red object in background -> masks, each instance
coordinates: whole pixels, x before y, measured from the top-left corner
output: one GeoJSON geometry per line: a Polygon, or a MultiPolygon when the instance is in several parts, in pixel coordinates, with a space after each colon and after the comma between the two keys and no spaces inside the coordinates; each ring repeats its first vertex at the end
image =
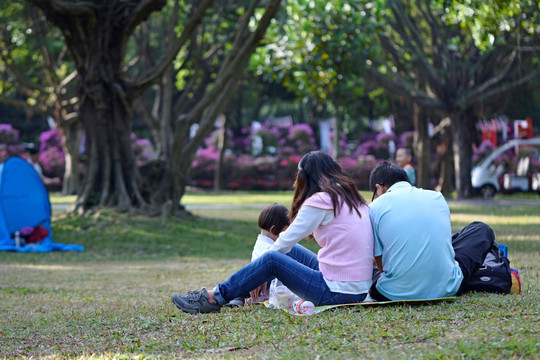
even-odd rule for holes
{"type": "Polygon", "coordinates": [[[34,228],[34,229],[32,233],[30,234],[26,240],[27,245],[28,244],[33,243],[39,243],[43,241],[48,235],[49,231],[43,227],[39,225],[34,228]]]}
{"type": "Polygon", "coordinates": [[[515,120],[514,123],[514,130],[515,134],[514,134],[516,139],[528,139],[532,138],[533,133],[532,118],[528,117],[524,120],[515,120]]]}
{"type": "Polygon", "coordinates": [[[496,130],[490,129],[484,129],[482,132],[482,142],[487,141],[489,141],[493,146],[495,149],[497,146],[497,134],[496,130]]]}
{"type": "Polygon", "coordinates": [[[493,122],[485,122],[481,124],[482,130],[482,142],[487,141],[489,141],[493,146],[495,149],[497,146],[497,128],[493,122]]]}

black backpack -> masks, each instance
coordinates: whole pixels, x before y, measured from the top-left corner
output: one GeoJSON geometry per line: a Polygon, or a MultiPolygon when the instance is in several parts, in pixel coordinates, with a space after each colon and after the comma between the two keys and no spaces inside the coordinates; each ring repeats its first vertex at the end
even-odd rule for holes
{"type": "Polygon", "coordinates": [[[485,292],[509,294],[512,286],[512,278],[510,269],[509,260],[505,257],[503,252],[494,241],[490,248],[487,252],[484,260],[482,266],[472,274],[468,282],[465,284],[464,291],[478,291],[485,292]]]}

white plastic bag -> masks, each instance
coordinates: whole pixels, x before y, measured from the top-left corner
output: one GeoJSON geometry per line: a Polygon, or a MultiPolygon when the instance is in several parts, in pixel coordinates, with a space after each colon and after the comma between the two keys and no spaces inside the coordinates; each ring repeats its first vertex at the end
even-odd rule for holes
{"type": "Polygon", "coordinates": [[[301,300],[301,298],[299,297],[290,290],[277,279],[273,279],[270,285],[269,294],[269,304],[271,307],[285,309],[289,309],[292,303],[297,300],[301,300]]]}

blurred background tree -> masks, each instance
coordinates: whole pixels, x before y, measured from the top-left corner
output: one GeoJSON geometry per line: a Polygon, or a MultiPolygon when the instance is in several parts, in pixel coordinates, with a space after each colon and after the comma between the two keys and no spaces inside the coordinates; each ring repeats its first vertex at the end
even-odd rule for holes
{"type": "MultiPolygon", "coordinates": [[[[142,209],[151,213],[179,208],[191,172],[208,174],[202,165],[217,157],[212,183],[217,188],[243,185],[231,178],[233,161],[253,174],[271,169],[271,161],[283,162],[283,169],[288,169],[300,151],[321,147],[319,121],[332,118],[332,154],[361,181],[377,159],[391,157],[391,142],[415,147],[418,185],[432,188],[434,175],[445,181],[437,188],[452,191],[454,174],[458,197],[471,197],[470,171],[474,144],[478,145],[476,122],[506,113],[514,117],[532,116],[537,126],[540,118],[538,67],[539,4],[529,0],[479,1],[369,0],[289,0],[282,7],[280,1],[210,0],[200,2],[164,0],[66,2],[55,0],[28,0],[24,4],[4,2],[0,5],[2,20],[0,37],[0,108],[3,114],[14,114],[13,106],[23,110],[26,118],[51,116],[60,137],[66,165],[64,193],[78,193],[77,210],[83,211],[94,206],[142,209]],[[377,134],[376,120],[394,118],[394,132],[377,134]],[[262,140],[261,161],[249,160],[246,156],[257,156],[253,146],[258,137],[262,140]],[[444,163],[440,169],[453,169],[436,173],[433,163],[444,163]],[[292,125],[305,123],[310,127],[293,130],[292,125]],[[152,143],[138,137],[150,136],[152,143]]],[[[287,186],[291,175],[276,168],[266,181],[257,178],[241,180],[252,187],[287,186]]]]}

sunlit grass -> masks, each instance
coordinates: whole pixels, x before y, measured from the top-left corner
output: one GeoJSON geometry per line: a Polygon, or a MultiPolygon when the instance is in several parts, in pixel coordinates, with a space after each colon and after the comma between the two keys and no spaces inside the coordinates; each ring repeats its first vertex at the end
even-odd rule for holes
{"type": "MultiPolygon", "coordinates": [[[[535,215],[526,216],[520,215],[515,216],[509,215],[475,215],[474,217],[475,221],[481,221],[489,224],[493,226],[502,225],[516,226],[529,225],[536,225],[540,224],[540,215],[535,215]]],[[[455,213],[451,215],[451,219],[453,223],[467,224],[471,222],[471,214],[465,214],[455,213]]]]}
{"type": "Polygon", "coordinates": [[[57,192],[49,192],[49,197],[51,204],[71,204],[75,202],[76,200],[77,195],[61,195],[61,193],[57,192]]]}
{"type": "MultiPolygon", "coordinates": [[[[214,286],[248,262],[257,233],[256,219],[261,206],[274,201],[290,206],[293,192],[249,194],[196,195],[190,200],[196,217],[189,219],[160,219],[103,211],[88,217],[64,217],[53,220],[54,241],[84,245],[87,250],[81,253],[0,254],[0,358],[16,359],[23,358],[78,359],[231,358],[279,359],[283,358],[362,359],[456,358],[475,359],[537,358],[540,351],[538,336],[540,281],[540,206],[486,206],[481,202],[473,204],[450,203],[453,229],[458,231],[469,222],[476,220],[486,221],[494,229],[498,242],[508,245],[511,266],[519,269],[523,283],[523,295],[467,294],[453,301],[424,306],[401,306],[362,308],[344,308],[310,317],[297,317],[259,306],[242,309],[224,309],[220,314],[190,315],[179,312],[169,301],[173,293],[214,286]],[[228,208],[211,208],[211,199],[220,204],[235,204],[228,208]]],[[[302,242],[315,250],[315,244],[302,242]]]]}
{"type": "Polygon", "coordinates": [[[233,192],[214,193],[212,192],[188,193],[184,195],[181,201],[183,205],[206,204],[266,204],[275,202],[282,203],[287,206],[291,205],[293,195],[292,191],[277,191],[259,192],[237,191],[233,192]]]}

